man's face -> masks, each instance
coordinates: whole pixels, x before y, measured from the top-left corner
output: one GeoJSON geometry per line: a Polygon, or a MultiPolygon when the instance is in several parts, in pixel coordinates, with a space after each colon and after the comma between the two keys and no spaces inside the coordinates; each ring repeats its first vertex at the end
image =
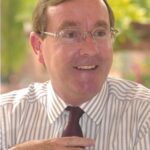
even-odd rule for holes
{"type": "MultiPolygon", "coordinates": [[[[48,36],[42,41],[41,45],[42,55],[51,80],[53,86],[57,94],[67,103],[75,105],[79,105],[95,96],[102,86],[108,75],[112,62],[112,45],[111,36],[108,36],[105,40],[101,40],[101,42],[96,42],[89,36],[84,40],[70,44],[66,43],[60,39],[55,39],[52,37],[48,36]]],[[[110,29],[108,12],[103,0],[71,0],[61,4],[57,6],[49,7],[47,11],[48,21],[47,32],[56,32],[68,28],[78,28],[84,31],[91,31],[97,27],[110,29]]]]}

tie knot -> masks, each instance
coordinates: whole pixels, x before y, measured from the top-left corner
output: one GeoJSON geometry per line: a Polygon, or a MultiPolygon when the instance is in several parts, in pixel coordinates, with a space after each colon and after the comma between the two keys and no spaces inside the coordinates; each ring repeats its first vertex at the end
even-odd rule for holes
{"type": "Polygon", "coordinates": [[[79,120],[81,116],[82,116],[84,112],[80,107],[75,107],[69,106],[65,109],[68,110],[70,113],[70,118],[74,118],[76,121],[76,119],[79,120]]]}
{"type": "Polygon", "coordinates": [[[83,137],[83,134],[81,128],[79,124],[79,120],[82,115],[84,112],[81,108],[77,107],[73,107],[69,106],[65,109],[68,111],[69,111],[69,119],[68,124],[66,128],[66,130],[65,128],[62,135],[63,137],[66,136],[76,136],[83,137]]]}

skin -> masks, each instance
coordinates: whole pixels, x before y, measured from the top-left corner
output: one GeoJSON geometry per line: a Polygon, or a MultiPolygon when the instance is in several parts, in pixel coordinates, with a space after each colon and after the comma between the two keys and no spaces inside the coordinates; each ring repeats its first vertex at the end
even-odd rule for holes
{"type": "Polygon", "coordinates": [[[10,150],[82,150],[85,148],[80,148],[75,146],[85,146],[83,147],[94,145],[94,141],[90,139],[88,139],[77,137],[62,137],[64,138],[60,138],[48,140],[32,141],[27,142],[20,144],[16,145],[16,146],[9,149],[10,150]]]}
{"type": "MultiPolygon", "coordinates": [[[[73,45],[62,44],[62,42],[51,37],[46,37],[43,41],[36,33],[32,32],[30,38],[33,49],[37,55],[39,60],[47,69],[54,89],[59,96],[68,104],[76,105],[80,105],[85,102],[89,100],[98,93],[100,90],[108,75],[112,62],[112,41],[111,36],[106,40],[101,43],[97,44],[93,41],[91,37],[89,36],[84,40],[72,46],[73,45]],[[96,69],[91,69],[87,70],[83,69],[77,69],[77,67],[82,67],[85,66],[97,66],[96,69]]],[[[74,0],[67,2],[63,3],[57,6],[49,7],[47,11],[47,15],[49,20],[47,28],[47,32],[55,32],[61,29],[72,26],[79,26],[82,30],[89,31],[96,27],[99,22],[105,24],[109,29],[109,20],[107,8],[102,0],[74,0]]],[[[9,150],[75,150],[79,150],[84,148],[78,148],[75,146],[81,146],[86,147],[94,145],[94,141],[90,139],[75,137],[63,137],[54,139],[37,141],[29,141],[25,143],[17,145],[9,150]]]]}

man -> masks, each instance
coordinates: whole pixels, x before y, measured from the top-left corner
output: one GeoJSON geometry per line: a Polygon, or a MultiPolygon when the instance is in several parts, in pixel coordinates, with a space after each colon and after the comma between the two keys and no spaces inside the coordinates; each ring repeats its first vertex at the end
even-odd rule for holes
{"type": "Polygon", "coordinates": [[[127,81],[108,77],[109,72],[112,64],[112,47],[115,31],[113,14],[107,2],[102,0],[40,0],[35,10],[33,20],[33,28],[34,32],[31,33],[30,38],[32,46],[39,60],[48,70],[50,81],[42,84],[37,83],[31,84],[28,88],[2,95],[0,107],[0,130],[1,149],[4,150],[8,149],[13,150],[78,150],[82,149],[93,150],[150,150],[150,90],[138,84],[127,81]],[[69,116],[68,106],[80,107],[84,112],[80,118],[79,123],[82,131],[83,137],[73,136],[67,136],[63,137],[65,128],[68,124],[69,116]]]}

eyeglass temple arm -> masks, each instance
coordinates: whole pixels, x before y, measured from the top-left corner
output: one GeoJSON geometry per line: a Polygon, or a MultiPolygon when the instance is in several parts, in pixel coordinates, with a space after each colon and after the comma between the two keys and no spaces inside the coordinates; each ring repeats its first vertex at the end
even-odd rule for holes
{"type": "Polygon", "coordinates": [[[41,34],[46,34],[44,35],[52,36],[56,38],[58,36],[57,33],[45,32],[41,32],[41,34]]]}

